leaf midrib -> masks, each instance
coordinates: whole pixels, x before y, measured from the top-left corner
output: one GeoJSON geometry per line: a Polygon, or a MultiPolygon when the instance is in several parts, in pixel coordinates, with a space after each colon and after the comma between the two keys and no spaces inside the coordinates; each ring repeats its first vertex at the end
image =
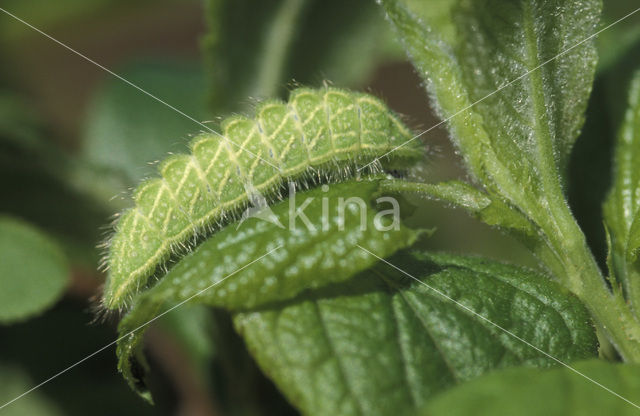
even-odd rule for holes
{"type": "Polygon", "coordinates": [[[543,188],[541,195],[556,195],[556,192],[561,191],[554,155],[552,138],[549,123],[549,116],[546,110],[544,92],[544,83],[542,79],[542,67],[544,63],[540,61],[539,55],[540,51],[536,39],[536,20],[530,2],[523,2],[523,25],[525,48],[525,61],[530,73],[524,78],[529,84],[528,92],[532,102],[531,120],[535,136],[535,141],[537,153],[535,162],[537,166],[543,188]]]}
{"type": "Polygon", "coordinates": [[[432,341],[442,360],[446,366],[455,382],[458,383],[462,380],[457,373],[453,364],[449,362],[447,356],[438,342],[437,337],[433,334],[428,322],[423,319],[423,317],[408,298],[402,289],[398,285],[394,285],[393,282],[381,273],[376,272],[383,281],[393,290],[397,290],[405,304],[410,308],[414,315],[422,325],[432,341]]]}
{"type": "Polygon", "coordinates": [[[415,409],[419,407],[419,394],[415,389],[410,380],[410,375],[409,364],[407,360],[407,352],[405,351],[403,343],[401,339],[400,327],[400,322],[397,316],[400,312],[394,304],[393,300],[393,296],[389,296],[387,300],[390,313],[395,324],[394,327],[395,339],[397,343],[400,359],[402,363],[403,380],[415,409]]]}
{"type": "Polygon", "coordinates": [[[323,333],[327,343],[328,348],[331,350],[332,354],[336,359],[337,366],[346,388],[351,392],[351,396],[359,414],[364,415],[364,408],[357,391],[354,388],[348,376],[341,359],[331,337],[328,329],[321,309],[317,301],[313,301],[312,304],[316,312],[323,333]]]}
{"type": "Polygon", "coordinates": [[[525,46],[525,60],[530,72],[522,81],[528,83],[528,92],[531,99],[531,115],[535,146],[535,163],[540,181],[541,190],[537,193],[537,199],[526,198],[527,204],[526,209],[528,216],[538,224],[543,232],[545,244],[558,259],[561,269],[553,271],[561,281],[565,281],[574,292],[581,296],[585,290],[580,268],[571,265],[572,249],[584,247],[584,237],[569,209],[562,187],[559,170],[554,154],[553,136],[551,130],[549,115],[546,109],[542,68],[551,58],[541,63],[540,50],[536,35],[537,24],[531,2],[523,2],[522,20],[525,46]]]}

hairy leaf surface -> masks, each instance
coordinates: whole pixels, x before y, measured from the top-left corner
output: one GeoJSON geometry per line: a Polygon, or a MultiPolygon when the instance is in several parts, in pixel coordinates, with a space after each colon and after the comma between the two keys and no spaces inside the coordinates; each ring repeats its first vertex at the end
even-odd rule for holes
{"type": "Polygon", "coordinates": [[[477,1],[459,0],[452,11],[454,36],[448,42],[438,34],[427,19],[422,22],[396,0],[380,0],[388,16],[404,41],[405,47],[422,77],[442,118],[447,120],[452,138],[461,151],[469,170],[488,193],[518,210],[540,230],[537,237],[538,255],[554,275],[581,297],[605,291],[597,266],[569,209],[564,194],[565,173],[570,152],[581,128],[595,70],[596,54],[592,36],[596,31],[601,5],[599,0],[574,2],[557,0],[477,1]]]}
{"type": "MultiPolygon", "coordinates": [[[[529,185],[545,185],[543,175],[564,173],[569,153],[583,123],[583,116],[593,77],[596,60],[593,42],[582,42],[595,32],[600,6],[599,1],[575,2],[526,0],[507,2],[495,0],[459,1],[454,14],[456,41],[452,44],[446,43],[439,34],[430,31],[429,22],[424,24],[394,0],[383,0],[383,4],[390,19],[404,39],[406,48],[427,84],[428,89],[437,105],[443,118],[448,118],[453,137],[467,158],[470,169],[480,178],[487,178],[505,193],[516,190],[509,187],[516,181],[529,185]]],[[[510,196],[516,198],[517,192],[510,196]]]]}
{"type": "MultiPolygon", "coordinates": [[[[330,283],[343,281],[375,264],[376,259],[355,246],[359,244],[383,258],[411,245],[416,239],[419,233],[400,225],[394,230],[392,218],[388,215],[381,216],[369,203],[377,192],[379,180],[365,179],[350,181],[297,194],[273,206],[271,221],[253,217],[240,224],[232,224],[212,236],[192,253],[186,256],[154,286],[137,297],[132,309],[119,326],[120,333],[125,334],[135,330],[170,307],[188,299],[192,302],[235,310],[259,307],[267,304],[292,298],[304,290],[322,287],[330,283]],[[300,215],[302,211],[310,227],[300,215]],[[352,198],[359,198],[361,205],[352,198]]],[[[120,340],[118,347],[121,370],[132,386],[143,392],[139,374],[132,374],[132,355],[137,354],[139,360],[144,362],[139,350],[143,330],[120,340]]],[[[387,203],[379,203],[376,208],[384,210],[390,209],[387,203]]]]}
{"type": "Polygon", "coordinates": [[[577,299],[544,277],[518,268],[481,259],[403,252],[390,258],[389,262],[404,268],[419,282],[382,263],[349,281],[304,294],[290,301],[235,315],[235,323],[261,367],[304,414],[409,414],[422,407],[432,395],[454,384],[472,379],[490,370],[515,365],[550,367],[554,362],[521,341],[516,339],[437,293],[433,288],[557,358],[570,361],[595,355],[597,343],[588,313],[577,299]]]}
{"type": "Polygon", "coordinates": [[[434,399],[426,408],[423,414],[431,416],[483,415],[506,415],[541,416],[552,415],[581,416],[600,416],[606,414],[624,416],[638,414],[640,401],[640,366],[608,363],[600,360],[589,360],[571,365],[578,371],[635,404],[631,404],[567,368],[560,368],[544,371],[528,368],[517,368],[493,373],[446,392],[434,399]]]}

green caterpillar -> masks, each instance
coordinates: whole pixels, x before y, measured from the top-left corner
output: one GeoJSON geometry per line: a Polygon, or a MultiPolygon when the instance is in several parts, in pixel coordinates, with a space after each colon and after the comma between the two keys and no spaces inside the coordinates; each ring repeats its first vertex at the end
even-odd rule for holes
{"type": "Polygon", "coordinates": [[[382,165],[389,169],[402,169],[422,156],[422,150],[416,140],[386,155],[391,150],[411,139],[412,133],[380,100],[370,95],[329,88],[318,90],[300,88],[292,91],[288,103],[269,101],[261,104],[254,119],[238,116],[231,117],[222,123],[223,138],[210,134],[198,135],[190,144],[191,154],[169,156],[159,167],[160,177],[143,182],[134,193],[135,206],[122,213],[110,242],[106,263],[109,273],[104,291],[103,304],[108,309],[121,308],[174,252],[191,246],[197,236],[208,233],[215,227],[226,223],[247,205],[254,191],[274,200],[277,192],[286,182],[298,180],[313,173],[316,177],[353,174],[354,170],[382,158],[382,165]]]}

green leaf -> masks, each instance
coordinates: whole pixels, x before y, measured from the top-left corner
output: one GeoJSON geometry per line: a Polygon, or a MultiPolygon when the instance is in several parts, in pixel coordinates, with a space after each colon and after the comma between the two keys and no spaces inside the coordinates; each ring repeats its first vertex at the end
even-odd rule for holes
{"type": "MultiPolygon", "coordinates": [[[[128,334],[170,307],[188,299],[192,302],[235,310],[258,307],[292,298],[305,290],[323,287],[331,283],[343,281],[374,264],[377,260],[356,246],[360,244],[383,258],[414,243],[419,233],[398,224],[396,229],[390,215],[381,215],[391,207],[383,200],[376,206],[384,211],[377,212],[370,203],[378,189],[379,179],[363,179],[334,184],[328,189],[318,188],[298,194],[271,207],[273,216],[269,222],[253,216],[242,223],[232,224],[212,236],[192,253],[186,256],[154,286],[138,296],[131,310],[118,327],[120,334],[128,334]],[[305,215],[310,227],[306,226],[299,212],[305,215]]],[[[119,341],[118,350],[121,371],[134,388],[144,393],[139,374],[132,374],[132,355],[145,365],[139,348],[143,330],[119,341]]]]}
{"type": "Polygon", "coordinates": [[[458,21],[459,47],[457,53],[460,58],[463,77],[473,103],[518,78],[522,78],[476,105],[474,110],[480,113],[499,156],[517,178],[536,177],[536,170],[551,169],[554,162],[560,173],[564,173],[570,152],[584,121],[584,114],[592,85],[597,56],[593,41],[579,45],[596,31],[601,5],[599,0],[589,0],[580,2],[525,0],[511,2],[485,0],[461,2],[458,21]],[[521,160],[510,166],[509,156],[522,155],[530,167],[521,175],[516,172],[526,164],[521,160]]]}
{"type": "Polygon", "coordinates": [[[605,223],[610,235],[611,243],[610,252],[612,264],[612,273],[624,286],[633,305],[636,310],[640,305],[640,264],[638,264],[638,252],[640,248],[640,72],[637,72],[631,85],[628,109],[618,136],[615,160],[614,184],[604,206],[605,223]]]}
{"type": "Polygon", "coordinates": [[[544,277],[522,269],[481,259],[403,252],[389,259],[390,263],[402,267],[419,282],[382,263],[347,282],[304,294],[294,300],[235,315],[235,323],[264,372],[272,378],[293,404],[306,414],[410,414],[421,407],[436,393],[457,383],[467,381],[493,369],[519,365],[547,367],[555,363],[534,349],[442,296],[435,289],[560,360],[570,360],[595,356],[597,342],[587,311],[577,299],[544,277]]]}
{"type": "Polygon", "coordinates": [[[494,0],[460,1],[454,15],[455,25],[455,41],[448,45],[426,22],[426,26],[395,0],[383,0],[382,4],[400,35],[411,58],[426,82],[442,118],[447,119],[454,140],[462,152],[470,170],[491,192],[502,195],[532,218],[543,222],[550,214],[543,201],[562,198],[561,179],[566,168],[568,156],[581,127],[596,64],[596,54],[592,41],[573,47],[595,32],[600,6],[598,1],[577,2],[524,0],[508,2],[494,0]]]}
{"type": "MultiPolygon", "coordinates": [[[[84,151],[86,158],[91,162],[124,174],[128,187],[154,172],[156,168],[148,164],[164,157],[169,151],[181,149],[189,138],[189,133],[197,133],[204,129],[201,126],[117,79],[109,79],[93,99],[89,110],[84,151]]],[[[204,77],[195,62],[148,60],[130,64],[120,72],[124,78],[143,88],[196,120],[205,120],[204,77]]]]}
{"type": "Polygon", "coordinates": [[[420,0],[400,0],[407,8],[413,12],[420,18],[429,22],[429,24],[440,37],[446,42],[451,45],[455,43],[456,34],[452,22],[453,13],[458,0],[432,0],[428,2],[420,0]]]}
{"type": "MultiPolygon", "coordinates": [[[[442,118],[447,118],[466,108],[470,107],[471,103],[467,88],[462,81],[461,70],[451,46],[445,43],[438,34],[406,9],[398,0],[379,0],[387,14],[388,18],[396,30],[417,70],[426,83],[437,111],[442,118]]],[[[474,111],[467,112],[451,119],[449,127],[455,140],[465,140],[458,145],[463,149],[467,164],[472,172],[481,177],[486,177],[482,173],[482,160],[477,156],[485,152],[488,156],[493,154],[487,134],[482,125],[482,121],[479,114],[474,111]]]]}
{"type": "Polygon", "coordinates": [[[640,408],[640,366],[636,365],[613,364],[599,360],[591,360],[578,363],[572,365],[576,370],[595,381],[590,381],[566,368],[561,368],[543,371],[529,368],[517,368],[493,373],[446,392],[434,399],[425,409],[423,414],[431,416],[484,415],[514,415],[531,416],[564,415],[568,416],[637,415],[640,408]],[[636,405],[631,404],[616,395],[622,396],[636,405]],[[607,391],[596,382],[611,390],[607,391]]]}
{"type": "Polygon", "coordinates": [[[58,246],[48,237],[36,229],[23,222],[7,217],[0,216],[0,288],[0,323],[10,323],[28,318],[51,306],[62,294],[69,278],[69,272],[66,258],[58,246]]]}
{"type": "MultiPolygon", "coordinates": [[[[3,416],[22,416],[26,415],[35,416],[55,416],[63,414],[49,399],[40,392],[34,391],[26,397],[8,405],[7,407],[2,409],[3,416]]],[[[0,389],[0,404],[4,404],[14,399],[28,390],[33,387],[34,384],[20,368],[10,365],[0,363],[0,379],[2,383],[2,389],[0,389]]]]}
{"type": "Polygon", "coordinates": [[[612,296],[582,232],[568,206],[564,193],[565,174],[571,149],[581,128],[596,66],[596,53],[593,41],[601,6],[600,0],[575,2],[559,0],[518,0],[514,1],[486,0],[460,0],[453,14],[455,34],[453,43],[446,43],[430,26],[428,20],[424,24],[395,0],[380,0],[390,20],[402,38],[415,66],[423,77],[442,118],[446,120],[453,139],[461,151],[470,172],[489,195],[494,196],[521,212],[539,231],[535,245],[537,255],[552,275],[568,287],[588,305],[598,324],[613,341],[623,358],[631,360],[638,356],[639,328],[626,305],[616,296],[612,296]]]}

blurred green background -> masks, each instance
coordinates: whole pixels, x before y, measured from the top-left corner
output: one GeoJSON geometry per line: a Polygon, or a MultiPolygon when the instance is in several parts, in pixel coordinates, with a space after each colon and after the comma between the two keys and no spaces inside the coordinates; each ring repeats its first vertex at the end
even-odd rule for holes
{"type": "MultiPolygon", "coordinates": [[[[8,15],[0,11],[0,184],[4,193],[0,198],[0,406],[114,340],[116,318],[104,318],[95,312],[103,276],[98,270],[101,248],[114,213],[128,205],[128,190],[155,170],[154,163],[168,152],[186,151],[185,142],[204,128],[118,79],[8,15]]],[[[260,98],[285,95],[295,85],[321,86],[324,82],[370,92],[385,99],[417,132],[438,123],[421,84],[373,0],[266,0],[262,1],[236,0],[82,0],[34,1],[4,0],[1,7],[194,118],[214,128],[221,117],[236,112],[249,112],[260,98]]],[[[152,408],[134,395],[117,373],[114,351],[111,347],[0,411],[2,415],[157,414],[210,415],[295,414],[269,381],[262,376],[235,333],[225,312],[186,306],[166,316],[149,332],[148,349],[154,370],[152,384],[158,403],[152,408]]],[[[574,209],[601,264],[606,256],[599,207],[609,182],[610,148],[626,96],[625,88],[631,69],[640,63],[640,19],[634,18],[600,36],[601,61],[587,122],[576,147],[568,192],[574,209]]],[[[533,267],[537,264],[516,241],[458,212],[428,201],[414,200],[420,207],[408,222],[437,230],[433,237],[420,243],[428,249],[477,254],[533,267]]],[[[460,160],[448,142],[443,126],[422,137],[429,156],[416,175],[429,182],[464,176],[460,160]]],[[[417,10],[447,19],[452,0],[409,0],[417,10]]],[[[605,23],[614,21],[630,10],[626,1],[605,1],[605,23]]]]}

